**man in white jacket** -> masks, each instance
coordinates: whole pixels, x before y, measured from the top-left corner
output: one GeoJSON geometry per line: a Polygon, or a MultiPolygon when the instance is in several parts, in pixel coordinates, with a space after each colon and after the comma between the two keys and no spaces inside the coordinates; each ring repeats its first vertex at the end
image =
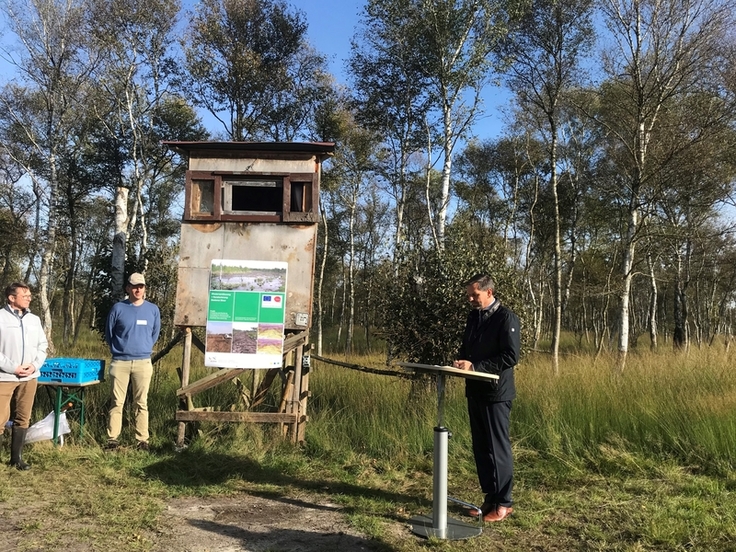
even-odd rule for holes
{"type": "Polygon", "coordinates": [[[7,302],[0,312],[0,428],[4,428],[11,415],[11,402],[15,399],[15,406],[12,418],[11,459],[9,464],[20,470],[27,470],[31,467],[22,460],[22,450],[30,420],[40,369],[46,359],[48,343],[39,317],[30,312],[29,307],[32,297],[31,291],[27,284],[17,282],[8,286],[5,291],[7,302]]]}

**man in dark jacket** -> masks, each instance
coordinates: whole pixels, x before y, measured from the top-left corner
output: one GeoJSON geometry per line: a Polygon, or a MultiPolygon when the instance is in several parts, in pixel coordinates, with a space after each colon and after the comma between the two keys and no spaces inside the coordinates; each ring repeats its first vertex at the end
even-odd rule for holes
{"type": "Polygon", "coordinates": [[[513,462],[509,431],[509,420],[512,402],[516,395],[514,379],[514,367],[518,362],[520,347],[520,325],[518,317],[494,297],[495,285],[490,276],[479,274],[470,279],[466,284],[467,297],[473,308],[468,317],[461,348],[454,366],[459,369],[497,374],[500,379],[489,382],[466,378],[466,393],[474,456],[480,485],[485,497],[480,511],[473,510],[471,515],[482,516],[485,522],[501,521],[512,513],[513,462]]]}

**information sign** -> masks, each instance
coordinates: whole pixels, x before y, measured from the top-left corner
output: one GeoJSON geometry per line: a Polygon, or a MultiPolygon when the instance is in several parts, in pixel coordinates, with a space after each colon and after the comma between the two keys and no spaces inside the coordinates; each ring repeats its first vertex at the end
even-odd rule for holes
{"type": "Polygon", "coordinates": [[[213,260],[211,265],[206,332],[205,365],[214,367],[267,369],[282,366],[284,333],[287,272],[287,262],[244,260],[213,260]]]}

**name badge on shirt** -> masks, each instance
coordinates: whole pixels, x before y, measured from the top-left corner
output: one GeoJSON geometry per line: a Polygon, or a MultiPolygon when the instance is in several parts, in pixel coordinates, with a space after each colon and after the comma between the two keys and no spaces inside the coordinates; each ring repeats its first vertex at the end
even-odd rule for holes
{"type": "Polygon", "coordinates": [[[137,320],[136,323],[138,325],[147,325],[147,320],[137,320]]]}

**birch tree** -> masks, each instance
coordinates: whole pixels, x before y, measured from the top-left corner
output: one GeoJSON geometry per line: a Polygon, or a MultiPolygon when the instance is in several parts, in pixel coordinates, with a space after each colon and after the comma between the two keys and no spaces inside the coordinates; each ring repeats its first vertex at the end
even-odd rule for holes
{"type": "MultiPolygon", "coordinates": [[[[652,233],[650,226],[659,231],[655,236],[655,251],[667,255],[669,261],[673,296],[673,345],[676,350],[687,349],[690,341],[689,322],[691,284],[696,284],[704,270],[703,265],[710,266],[711,262],[705,259],[713,254],[707,244],[717,240],[718,234],[723,233],[725,223],[719,221],[719,215],[733,191],[736,163],[732,160],[736,138],[729,117],[722,120],[720,126],[713,122],[707,135],[689,148],[686,155],[678,156],[659,177],[668,183],[657,198],[654,206],[655,224],[648,225],[647,232],[652,233]]],[[[668,109],[663,122],[669,129],[667,138],[661,141],[668,150],[697,130],[691,124],[707,119],[707,114],[719,100],[715,98],[694,97],[681,104],[668,109]]],[[[662,144],[657,144],[655,151],[662,148],[662,144]]]]}
{"type": "MultiPolygon", "coordinates": [[[[427,178],[435,161],[429,161],[434,155],[434,133],[438,135],[439,158],[442,162],[441,197],[437,213],[432,213],[431,219],[437,247],[443,243],[450,199],[450,187],[453,155],[458,142],[469,135],[472,124],[479,114],[481,92],[488,83],[493,60],[490,54],[496,50],[500,39],[505,35],[508,4],[491,0],[369,0],[365,9],[365,29],[378,29],[386,43],[380,51],[381,71],[387,75],[400,75],[399,86],[421,85],[434,115],[426,115],[424,141],[428,161],[427,178]],[[413,78],[411,82],[404,80],[407,76],[413,78]]],[[[401,90],[410,93],[403,98],[419,106],[424,95],[417,96],[409,87],[401,90]]],[[[405,115],[410,114],[408,103],[399,106],[405,115]]],[[[403,123],[412,123],[408,118],[403,123]]],[[[414,110],[415,115],[422,112],[414,110]]]]}
{"type": "Polygon", "coordinates": [[[182,41],[189,77],[188,88],[192,102],[210,113],[221,125],[227,139],[238,141],[266,139],[284,141],[310,137],[314,127],[311,118],[318,105],[331,94],[332,82],[325,68],[325,59],[310,46],[307,40],[307,25],[302,12],[292,9],[282,0],[202,0],[190,16],[190,23],[182,41]]]}
{"type": "Polygon", "coordinates": [[[401,255],[406,237],[405,214],[411,192],[409,188],[422,168],[416,161],[426,142],[426,122],[430,105],[430,97],[427,92],[428,82],[421,67],[421,55],[413,42],[404,40],[408,27],[412,24],[406,2],[386,1],[373,1],[364,6],[363,24],[352,41],[349,69],[353,81],[358,120],[380,136],[382,147],[373,171],[385,182],[386,191],[393,201],[394,226],[393,237],[393,261],[401,255]]]}
{"type": "Polygon", "coordinates": [[[21,261],[27,254],[30,228],[28,222],[34,206],[32,194],[21,185],[22,172],[9,154],[0,152],[0,257],[2,265],[1,275],[2,281],[7,282],[20,279],[21,261]]]}
{"type": "Polygon", "coordinates": [[[593,30],[591,21],[592,9],[592,0],[537,0],[524,12],[506,44],[504,52],[510,59],[508,81],[516,96],[521,109],[537,112],[539,116],[532,119],[538,121],[538,130],[545,143],[548,155],[549,189],[551,193],[554,223],[553,278],[553,293],[554,315],[551,348],[555,375],[559,372],[559,347],[562,324],[563,293],[561,217],[560,212],[558,152],[563,111],[562,106],[563,94],[581,80],[580,61],[592,45],[593,30]]]}
{"type": "Polygon", "coordinates": [[[374,134],[358,125],[349,111],[342,110],[335,114],[331,128],[330,137],[342,144],[330,162],[330,168],[324,177],[325,183],[335,201],[344,212],[343,216],[346,247],[346,257],[344,265],[344,280],[346,337],[345,346],[346,353],[352,352],[355,321],[356,317],[356,285],[358,256],[357,252],[359,236],[357,230],[361,207],[369,194],[366,189],[368,185],[372,184],[369,169],[373,161],[376,141],[374,134]]]}
{"type": "Polygon", "coordinates": [[[33,182],[40,201],[38,205],[45,222],[37,245],[40,258],[37,276],[41,315],[45,332],[50,338],[52,327],[50,304],[52,289],[51,282],[58,221],[57,210],[59,195],[59,160],[68,144],[75,119],[84,104],[85,94],[88,89],[88,78],[93,60],[87,57],[83,42],[86,38],[86,5],[84,0],[6,0],[3,7],[11,32],[17,39],[18,48],[6,53],[17,71],[19,81],[6,85],[0,96],[0,106],[5,140],[10,134],[19,137],[27,144],[32,155],[25,159],[16,159],[23,167],[33,182]]]}
{"type": "Polygon", "coordinates": [[[603,21],[614,43],[604,55],[604,67],[609,83],[601,89],[607,94],[601,104],[606,114],[600,121],[606,128],[612,141],[609,156],[624,179],[622,202],[628,207],[622,244],[623,257],[621,268],[619,331],[618,335],[619,371],[624,371],[629,345],[630,321],[630,295],[637,262],[636,249],[646,219],[651,211],[651,198],[658,193],[657,184],[664,182],[657,177],[674,156],[702,138],[714,121],[724,116],[720,109],[707,115],[707,119],[700,121],[698,131],[656,156],[649,155],[652,146],[667,130],[659,123],[663,112],[670,102],[699,92],[715,94],[719,86],[714,79],[720,72],[718,68],[733,25],[733,16],[736,5],[732,0],[673,0],[669,2],[654,0],[605,0],[602,4],[603,21]]]}
{"type": "Polygon", "coordinates": [[[173,31],[180,6],[177,0],[155,0],[142,4],[135,0],[90,0],[93,4],[94,21],[91,26],[98,50],[104,55],[104,63],[100,64],[96,77],[100,94],[96,104],[98,124],[106,137],[100,142],[115,146],[107,149],[110,169],[105,184],[114,190],[114,233],[111,271],[113,295],[119,299],[123,291],[127,252],[135,254],[130,261],[134,270],[145,272],[148,260],[150,225],[148,219],[148,202],[156,193],[155,189],[167,176],[166,166],[172,162],[171,154],[160,147],[160,140],[202,136],[193,115],[186,115],[174,88],[175,66],[172,59],[173,31]],[[138,236],[133,248],[127,241],[133,230],[138,236]],[[172,126],[170,122],[183,115],[184,119],[172,126]],[[171,134],[162,136],[162,127],[167,127],[171,134]]]}

